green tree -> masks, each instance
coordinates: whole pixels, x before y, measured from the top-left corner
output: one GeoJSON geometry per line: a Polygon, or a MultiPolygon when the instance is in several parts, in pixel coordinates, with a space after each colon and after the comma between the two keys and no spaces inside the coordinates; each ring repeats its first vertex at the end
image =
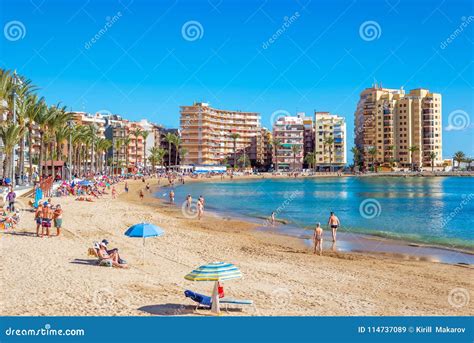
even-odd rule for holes
{"type": "Polygon", "coordinates": [[[234,170],[236,169],[237,165],[237,147],[236,149],[237,143],[237,139],[241,137],[240,136],[238,133],[232,133],[230,136],[230,137],[233,141],[233,153],[234,157],[233,166],[234,170]]]}

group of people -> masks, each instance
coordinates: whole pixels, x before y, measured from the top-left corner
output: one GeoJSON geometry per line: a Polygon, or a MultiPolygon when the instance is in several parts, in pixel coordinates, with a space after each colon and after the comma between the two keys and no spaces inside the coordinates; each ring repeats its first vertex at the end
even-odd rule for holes
{"type": "MultiPolygon", "coordinates": [[[[319,255],[322,255],[323,245],[323,230],[320,223],[317,223],[315,228],[313,232],[313,237],[312,237],[314,245],[314,254],[319,253],[319,255]]],[[[333,242],[334,243],[336,242],[337,230],[340,225],[340,221],[338,217],[333,213],[335,212],[330,212],[330,216],[327,225],[331,229],[333,242]]]]}
{"type": "Polygon", "coordinates": [[[60,204],[53,206],[51,198],[44,202],[39,204],[35,211],[34,219],[36,224],[36,233],[37,237],[44,237],[46,230],[46,236],[51,238],[51,234],[50,230],[53,222],[56,229],[56,236],[59,236],[61,234],[63,211],[60,204]],[[41,229],[41,235],[40,232],[40,227],[41,229]]]}
{"type": "MultiPolygon", "coordinates": [[[[204,212],[205,199],[201,194],[198,199],[196,204],[197,210],[197,217],[199,221],[203,216],[204,212]]],[[[192,207],[192,202],[193,200],[191,195],[189,193],[186,197],[185,203],[185,207],[187,211],[191,211],[192,207]]]]}

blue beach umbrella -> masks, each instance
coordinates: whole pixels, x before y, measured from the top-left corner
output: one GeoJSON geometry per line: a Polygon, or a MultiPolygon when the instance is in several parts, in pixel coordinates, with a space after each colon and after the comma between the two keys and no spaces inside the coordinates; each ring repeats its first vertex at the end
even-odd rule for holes
{"type": "MultiPolygon", "coordinates": [[[[143,247],[145,247],[145,238],[150,237],[156,237],[164,235],[164,230],[156,225],[148,223],[138,223],[128,228],[125,233],[126,236],[136,238],[143,238],[143,247]]],[[[143,248],[143,262],[145,258],[145,252],[143,248]]]]}
{"type": "Polygon", "coordinates": [[[211,311],[218,314],[220,310],[219,306],[218,285],[218,281],[225,281],[234,279],[238,279],[242,277],[242,275],[238,267],[230,263],[222,262],[214,262],[201,266],[195,269],[190,273],[185,276],[185,279],[191,281],[215,281],[212,297],[211,311]]]}
{"type": "Polygon", "coordinates": [[[81,186],[90,186],[94,184],[91,181],[87,180],[82,180],[84,181],[80,181],[78,184],[81,186]]]}

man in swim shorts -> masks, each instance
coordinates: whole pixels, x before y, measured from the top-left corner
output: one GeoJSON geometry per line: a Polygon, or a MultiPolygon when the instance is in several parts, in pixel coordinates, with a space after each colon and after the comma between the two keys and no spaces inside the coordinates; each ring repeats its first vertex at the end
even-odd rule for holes
{"type": "Polygon", "coordinates": [[[338,218],[334,213],[335,212],[330,212],[330,216],[328,222],[328,226],[331,228],[332,232],[333,242],[336,242],[336,236],[337,230],[340,225],[340,222],[338,218]]]}

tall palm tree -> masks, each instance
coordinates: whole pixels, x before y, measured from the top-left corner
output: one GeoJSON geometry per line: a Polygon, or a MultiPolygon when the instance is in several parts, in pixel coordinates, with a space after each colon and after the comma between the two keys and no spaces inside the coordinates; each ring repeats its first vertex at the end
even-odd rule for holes
{"type": "Polygon", "coordinates": [[[126,136],[126,137],[122,139],[123,145],[125,148],[125,159],[126,171],[128,174],[129,162],[129,146],[131,142],[131,138],[128,136],[126,136]]]}
{"type": "Polygon", "coordinates": [[[233,168],[236,169],[237,163],[237,151],[236,149],[237,139],[241,137],[240,136],[238,133],[232,133],[230,136],[230,137],[233,141],[233,151],[234,159],[233,168]]]}
{"type": "Polygon", "coordinates": [[[27,101],[29,104],[26,113],[25,112],[27,131],[28,143],[29,177],[29,182],[33,181],[32,180],[33,170],[33,134],[34,130],[37,125],[37,116],[40,117],[47,111],[47,107],[45,102],[43,98],[39,99],[35,94],[30,94],[27,101]]]}
{"type": "Polygon", "coordinates": [[[168,144],[168,167],[172,166],[171,165],[171,146],[172,146],[175,139],[175,135],[172,133],[170,132],[166,134],[164,138],[165,140],[168,144]]]}
{"type": "Polygon", "coordinates": [[[330,163],[330,170],[331,172],[333,168],[332,163],[332,155],[333,151],[334,139],[332,136],[328,136],[330,137],[325,138],[323,144],[324,144],[324,148],[326,148],[326,146],[328,146],[330,163]]]}
{"type": "Polygon", "coordinates": [[[21,130],[20,126],[16,123],[10,122],[4,122],[0,127],[0,139],[2,140],[5,157],[3,167],[3,176],[5,177],[10,176],[12,171],[11,168],[12,161],[11,160],[13,157],[13,150],[15,146],[19,142],[21,134],[21,130]]]}
{"type": "Polygon", "coordinates": [[[144,168],[146,171],[147,167],[147,160],[146,156],[147,148],[146,150],[147,144],[147,139],[150,133],[150,131],[143,130],[142,133],[143,143],[144,159],[143,164],[144,162],[144,168]]]}
{"type": "Polygon", "coordinates": [[[309,167],[314,170],[316,162],[316,153],[314,152],[309,152],[305,157],[305,162],[308,163],[309,167]]]}
{"type": "Polygon", "coordinates": [[[152,172],[155,172],[156,166],[156,165],[158,162],[157,156],[159,147],[152,147],[149,151],[150,155],[148,159],[152,165],[152,172]]]}
{"type": "Polygon", "coordinates": [[[411,168],[413,172],[414,170],[414,153],[418,151],[419,151],[419,147],[417,146],[410,146],[408,150],[410,151],[411,159],[411,168]]]}
{"type": "Polygon", "coordinates": [[[142,136],[143,131],[141,128],[137,127],[132,131],[132,135],[135,136],[135,167],[138,171],[138,140],[140,136],[142,136]]]}
{"type": "Polygon", "coordinates": [[[179,148],[181,144],[181,139],[178,134],[175,134],[175,137],[173,141],[173,145],[175,146],[175,164],[177,167],[178,163],[179,148]]]}
{"type": "MultiPolygon", "coordinates": [[[[116,158],[116,162],[115,167],[116,165],[116,170],[118,173],[119,160],[120,152],[124,142],[123,141],[122,139],[116,138],[114,140],[113,147],[114,147],[113,151],[115,151],[116,158]]],[[[112,154],[112,167],[114,164],[114,154],[112,154]]]]}
{"type": "Polygon", "coordinates": [[[297,169],[296,168],[296,156],[301,150],[300,146],[296,145],[292,145],[291,147],[291,151],[293,155],[293,170],[297,169]]]}
{"type": "Polygon", "coordinates": [[[358,166],[360,163],[360,156],[361,158],[360,150],[355,146],[351,148],[351,151],[353,155],[353,159],[354,167],[358,166]]]}
{"type": "Polygon", "coordinates": [[[275,171],[278,171],[278,163],[277,152],[279,148],[282,144],[281,140],[277,138],[274,138],[271,143],[273,147],[274,151],[275,161],[275,171]]]}
{"type": "Polygon", "coordinates": [[[432,151],[429,155],[431,163],[431,169],[433,173],[434,171],[434,162],[437,156],[437,153],[436,153],[432,151]]]}
{"type": "Polygon", "coordinates": [[[457,151],[454,155],[452,159],[458,163],[458,171],[460,168],[460,163],[464,161],[466,157],[465,153],[461,151],[457,151]]]}

